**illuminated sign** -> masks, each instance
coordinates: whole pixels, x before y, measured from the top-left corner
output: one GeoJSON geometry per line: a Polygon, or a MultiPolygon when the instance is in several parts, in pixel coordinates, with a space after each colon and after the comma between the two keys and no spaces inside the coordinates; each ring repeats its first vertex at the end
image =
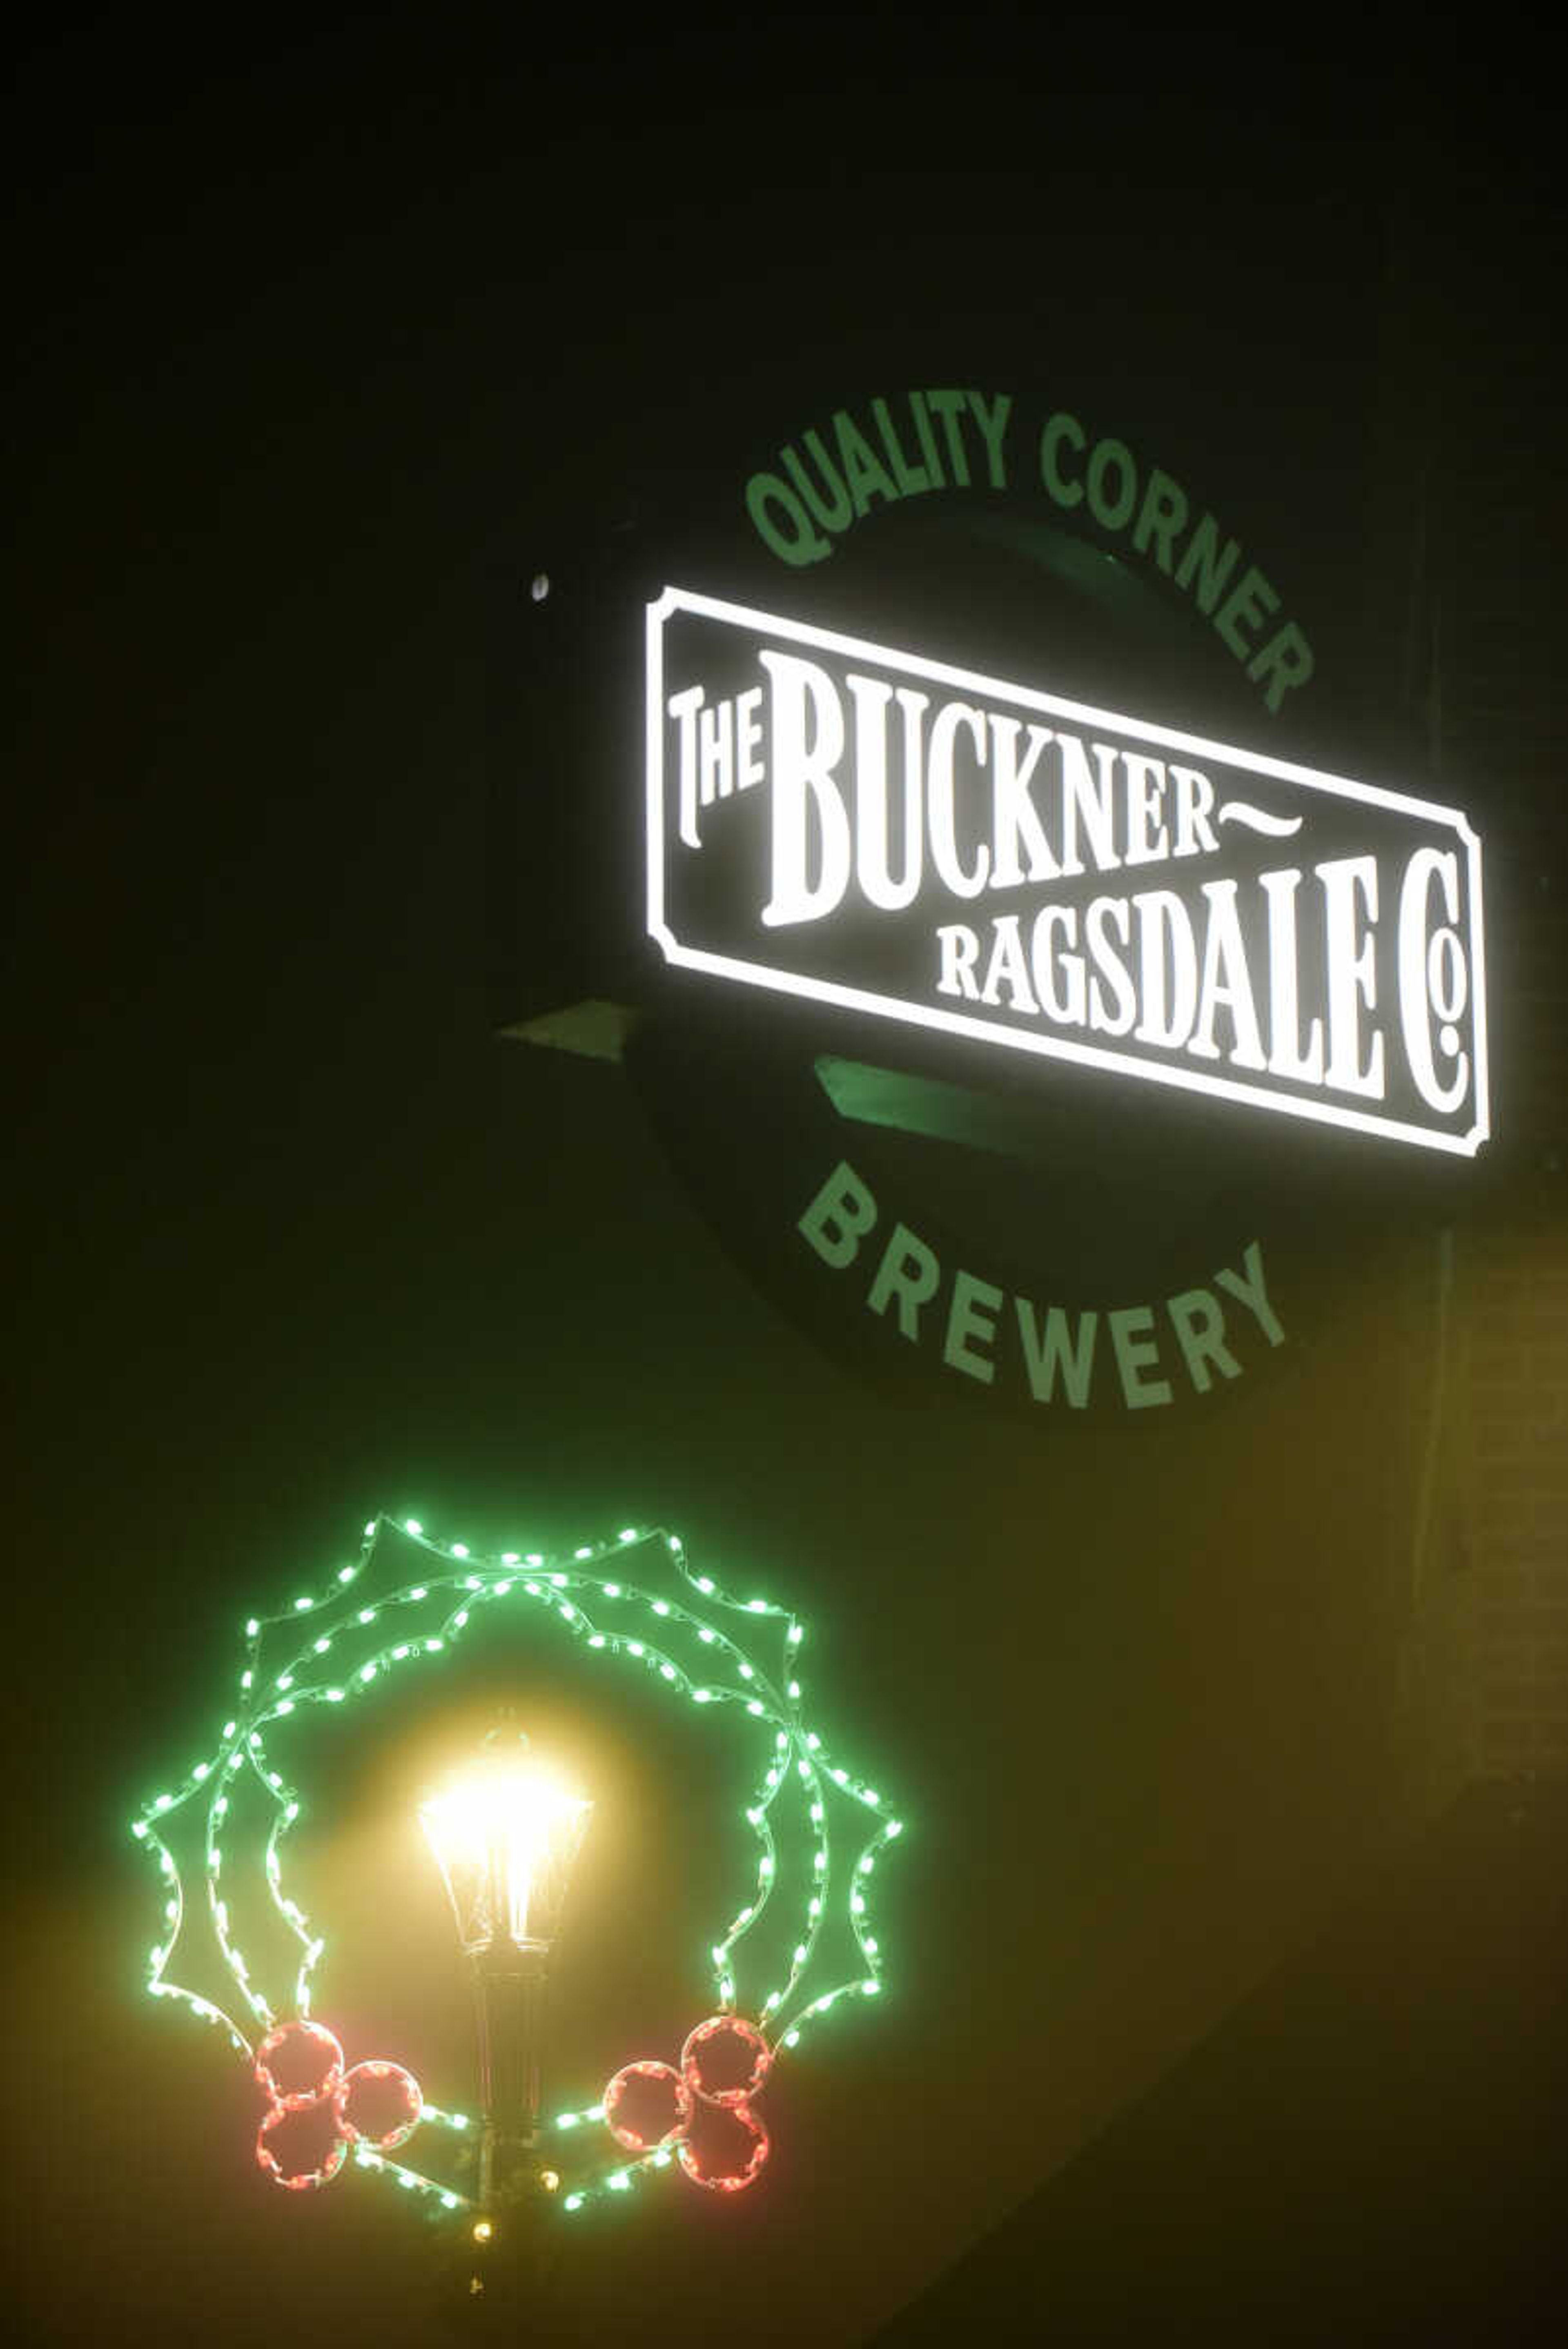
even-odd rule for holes
{"type": "Polygon", "coordinates": [[[685,590],[669,588],[647,611],[647,926],[670,963],[690,969],[935,1031],[1455,1154],[1474,1154],[1488,1128],[1480,843],[1459,811],[685,590]]]}

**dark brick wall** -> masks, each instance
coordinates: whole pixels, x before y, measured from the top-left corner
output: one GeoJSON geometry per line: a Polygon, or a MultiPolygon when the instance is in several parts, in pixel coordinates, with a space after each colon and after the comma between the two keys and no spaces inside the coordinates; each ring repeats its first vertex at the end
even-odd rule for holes
{"type": "Polygon", "coordinates": [[[1469,1675],[1465,1758],[1470,1772],[1490,1776],[1568,1770],[1568,1229],[1561,1219],[1478,1236],[1467,1249],[1462,1276],[1469,1338],[1461,1390],[1462,1518],[1469,1590],[1465,1612],[1469,1675]]]}
{"type": "Polygon", "coordinates": [[[1370,709],[1394,711],[1405,757],[1427,772],[1434,795],[1471,811],[1484,843],[1493,1138],[1464,1186],[1439,1271],[1424,1506],[1416,1531],[1406,1694],[1427,1807],[1447,1802],[1465,1781],[1568,1772],[1568,783],[1563,741],[1563,622],[1568,607],[1568,505],[1561,452],[1563,208],[1528,140],[1501,160],[1469,139],[1456,78],[1408,125],[1407,167],[1389,214],[1381,443],[1368,550],[1368,678],[1370,709]]]}

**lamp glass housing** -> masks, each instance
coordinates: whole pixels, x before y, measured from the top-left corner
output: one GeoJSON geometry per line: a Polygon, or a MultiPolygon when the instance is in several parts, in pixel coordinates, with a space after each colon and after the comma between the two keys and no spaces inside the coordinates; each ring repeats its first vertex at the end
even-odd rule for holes
{"type": "Polygon", "coordinates": [[[587,1827],[593,1804],[567,1788],[555,1771],[527,1756],[511,1755],[481,1763],[420,1806],[421,1822],[447,1886],[462,1948],[469,1956],[504,1947],[547,1952],[556,1935],[570,1871],[587,1827]]]}

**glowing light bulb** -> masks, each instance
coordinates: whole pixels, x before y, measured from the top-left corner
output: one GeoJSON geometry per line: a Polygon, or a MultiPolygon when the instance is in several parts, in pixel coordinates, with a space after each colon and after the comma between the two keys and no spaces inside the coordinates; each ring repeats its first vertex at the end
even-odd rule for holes
{"type": "Polygon", "coordinates": [[[513,1748],[493,1747],[472,1770],[419,1806],[421,1824],[448,1888],[462,1946],[469,1953],[506,1942],[526,1948],[548,1948],[556,1937],[568,1874],[588,1824],[593,1804],[569,1789],[556,1772],[535,1760],[521,1737],[513,1748]]]}

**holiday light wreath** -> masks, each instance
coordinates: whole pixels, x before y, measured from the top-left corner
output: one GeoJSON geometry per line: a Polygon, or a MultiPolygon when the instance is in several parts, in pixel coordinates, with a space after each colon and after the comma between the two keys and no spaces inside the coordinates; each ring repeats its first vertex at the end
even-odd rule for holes
{"type": "Polygon", "coordinates": [[[282,1846],[305,1806],[267,1751],[268,1730],[307,1707],[344,1707],[368,1699],[410,1664],[439,1661],[498,1621],[525,1619],[641,1671],[677,1700],[722,1709],[759,1739],[763,1754],[744,1815],[757,1845],[756,1884],[709,1951],[713,2005],[687,2035],[678,2065],[640,2056],[620,2065],[593,2103],[556,2113],[548,2127],[557,2206],[566,2214],[628,2189],[646,2170],[672,2170],[725,2195],[752,2185],[768,2158],[769,2136],[753,2106],[775,2060],[842,2001],[879,1995],[883,1958],[869,1921],[870,1880],[882,1850],[904,1831],[879,1792],[837,1764],[802,1716],[798,1661],[804,1630],[794,1614],[762,1598],[737,1598],[690,1567],[679,1536],[632,1527],[561,1557],[509,1552],[486,1557],[431,1538],[417,1520],[379,1516],[366,1525],[356,1561],[339,1568],[326,1590],[247,1621],[239,1701],[215,1747],[131,1822],[132,1836],[155,1857],[164,1882],[165,1930],[151,1953],[148,1987],[219,2028],[252,2069],[265,2103],[255,2147],[258,2168],[277,2185],[301,2191],[327,2185],[348,2159],[449,2212],[475,2209],[471,2195],[389,2156],[421,2127],[472,2137],[472,2117],[430,2102],[406,2067],[379,2055],[346,2067],[340,2042],[311,2012],[313,1977],[327,1944],[284,1888],[282,1846]],[[291,1984],[269,1997],[239,1947],[231,1917],[236,1802],[259,1789],[264,1803],[263,1871],[271,1908],[298,1949],[291,1984]],[[237,1994],[228,2006],[179,1983],[168,1972],[189,1920],[185,1874],[170,1844],[182,1811],[198,1844],[212,1943],[237,1994]],[[737,2000],[737,1957],[791,1876],[802,1905],[784,1977],[744,2014],[737,2000]],[[368,1597],[386,1535],[413,1543],[431,1562],[425,1579],[368,1597]],[[782,1631],[779,1664],[768,1670],[732,1636],[732,1619],[782,1631]],[[697,2140],[714,2120],[742,2139],[738,2167],[711,2166],[697,2140]],[[728,2039],[746,2064],[742,2079],[718,2085],[708,2066],[728,2039]],[[287,2139],[302,2127],[317,2132],[317,2158],[288,2157],[287,2139]],[[634,1552],[646,1578],[633,1585],[619,1571],[634,1552]],[[854,1969],[836,1977],[834,1936],[854,1969]]]}

